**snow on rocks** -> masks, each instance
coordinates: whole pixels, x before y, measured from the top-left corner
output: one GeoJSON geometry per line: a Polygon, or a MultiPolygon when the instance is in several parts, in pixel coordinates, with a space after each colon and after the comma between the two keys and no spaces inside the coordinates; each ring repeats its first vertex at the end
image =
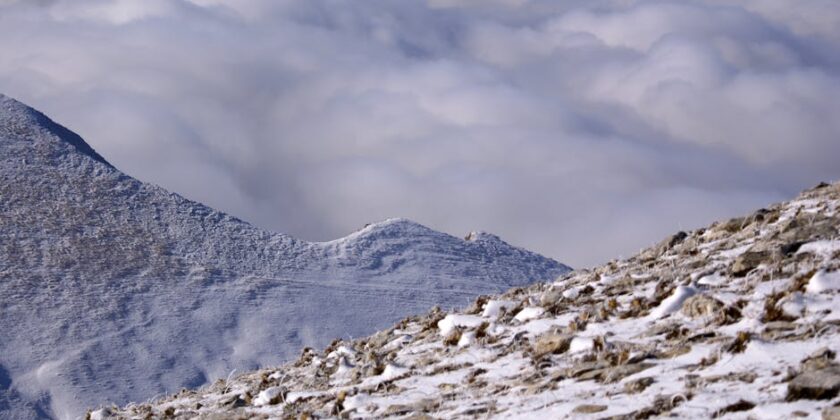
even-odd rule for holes
{"type": "Polygon", "coordinates": [[[87,417],[90,420],[104,420],[108,419],[111,415],[111,411],[107,408],[99,408],[101,409],[94,410],[89,413],[87,417]]]}
{"type": "MultiPolygon", "coordinates": [[[[785,203],[697,231],[676,236],[627,260],[617,260],[597,268],[570,273],[552,283],[516,288],[497,296],[482,296],[465,309],[446,312],[435,309],[423,315],[406,318],[398,326],[367,338],[337,342],[319,354],[305,356],[285,366],[241,375],[224,388],[213,386],[150,404],[129,406],[115,414],[140,418],[146,413],[159,414],[174,407],[176,415],[237,417],[454,418],[576,418],[593,415],[598,418],[814,418],[835,412],[840,396],[840,368],[835,355],[840,351],[840,290],[832,286],[840,255],[833,252],[792,251],[794,242],[811,243],[832,238],[838,231],[840,219],[810,221],[825,214],[809,212],[803,221],[801,213],[785,203]],[[246,397],[274,387],[289,389],[285,404],[257,406],[246,397]],[[330,360],[316,367],[308,360],[340,352],[351,367],[343,370],[330,360]],[[761,252],[760,259],[745,260],[739,270],[731,270],[735,260],[751,252],[761,252]],[[293,403],[287,398],[294,392],[309,393],[293,403]]],[[[809,208],[836,208],[840,200],[840,183],[804,193],[809,208]]]]}
{"type": "Polygon", "coordinates": [[[387,380],[393,379],[403,375],[409,372],[409,369],[405,367],[392,363],[388,363],[384,369],[380,379],[387,380]]]}
{"type": "Polygon", "coordinates": [[[672,295],[661,302],[659,306],[652,311],[649,316],[650,319],[658,319],[679,311],[682,307],[685,301],[696,294],[697,290],[693,287],[680,285],[675,290],[672,295]]]}
{"type": "Polygon", "coordinates": [[[820,293],[828,291],[833,291],[840,290],[840,270],[833,271],[820,270],[811,277],[805,290],[809,293],[820,293]]]}
{"type": "Polygon", "coordinates": [[[351,374],[352,370],[355,366],[350,363],[347,357],[341,356],[337,365],[337,368],[334,374],[335,377],[341,378],[349,376],[351,374]]]}
{"type": "Polygon", "coordinates": [[[272,404],[276,404],[280,401],[285,390],[286,389],[282,387],[277,386],[271,387],[261,391],[256,398],[252,402],[254,406],[262,406],[272,404]]]}
{"type": "Polygon", "coordinates": [[[564,291],[563,290],[562,296],[567,299],[573,300],[577,298],[579,296],[580,292],[584,287],[585,286],[580,286],[576,287],[572,287],[564,291]]]}
{"type": "Polygon", "coordinates": [[[437,323],[441,336],[449,336],[456,328],[460,327],[473,328],[478,327],[486,321],[482,318],[477,316],[467,315],[449,314],[437,323]]]}
{"type": "Polygon", "coordinates": [[[489,300],[485,305],[484,309],[481,315],[483,317],[495,319],[504,311],[508,311],[516,307],[517,303],[513,301],[507,300],[489,300]]]}
{"type": "Polygon", "coordinates": [[[830,256],[835,253],[840,251],[840,240],[822,240],[818,241],[810,242],[800,246],[797,251],[798,254],[810,253],[823,256],[830,256]]]}
{"type": "Polygon", "coordinates": [[[472,331],[469,331],[462,334],[461,335],[457,343],[457,347],[466,347],[471,345],[476,342],[476,333],[472,331]]]}
{"type": "Polygon", "coordinates": [[[723,285],[727,281],[727,277],[719,273],[712,274],[706,275],[697,280],[697,284],[703,286],[715,287],[723,285]]]}
{"type": "Polygon", "coordinates": [[[328,355],[327,354],[327,358],[335,358],[339,357],[344,356],[354,357],[356,355],[356,351],[346,346],[342,345],[328,355]]]}
{"type": "Polygon", "coordinates": [[[540,317],[545,311],[545,309],[541,307],[527,307],[518,312],[515,316],[514,319],[520,322],[524,322],[540,317]]]}

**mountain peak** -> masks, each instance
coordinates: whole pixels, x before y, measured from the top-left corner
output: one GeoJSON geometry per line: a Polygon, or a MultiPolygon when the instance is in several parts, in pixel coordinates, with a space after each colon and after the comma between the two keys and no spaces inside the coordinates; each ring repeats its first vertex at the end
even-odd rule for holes
{"type": "Polygon", "coordinates": [[[379,222],[367,223],[364,227],[337,241],[341,241],[363,237],[379,237],[402,236],[409,233],[433,232],[430,228],[406,218],[390,218],[379,222]]]}
{"type": "Polygon", "coordinates": [[[191,388],[228,376],[230,372],[277,364],[294,356],[299,348],[324,346],[335,337],[363,336],[433,306],[448,308],[467,304],[472,297],[555,278],[570,269],[556,261],[513,247],[486,242],[473,243],[433,230],[406,219],[387,219],[332,242],[311,243],[258,229],[235,218],[124,175],[112,168],[82,139],[35,110],[8,97],[0,96],[0,255],[0,418],[79,418],[85,408],[111,400],[120,404],[144,400],[172,389],[191,388]]]}
{"type": "Polygon", "coordinates": [[[69,145],[76,152],[91,158],[110,167],[111,165],[78,135],[61,125],[53,121],[45,115],[21,102],[0,93],[0,141],[19,141],[23,140],[36,141],[41,140],[49,142],[54,145],[69,145]]]}

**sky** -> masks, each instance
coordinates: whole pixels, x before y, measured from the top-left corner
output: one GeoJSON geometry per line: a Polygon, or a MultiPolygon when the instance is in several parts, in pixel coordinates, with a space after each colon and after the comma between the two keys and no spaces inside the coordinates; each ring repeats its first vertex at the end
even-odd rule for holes
{"type": "Polygon", "coordinates": [[[84,137],[107,160],[130,175],[230,213],[260,227],[318,241],[340,238],[370,222],[403,216],[456,236],[481,229],[579,268],[630,255],[678,230],[695,228],[789,198],[821,181],[840,180],[840,2],[833,0],[567,0],[227,0],[0,0],[0,91],[33,106],[84,137]]]}

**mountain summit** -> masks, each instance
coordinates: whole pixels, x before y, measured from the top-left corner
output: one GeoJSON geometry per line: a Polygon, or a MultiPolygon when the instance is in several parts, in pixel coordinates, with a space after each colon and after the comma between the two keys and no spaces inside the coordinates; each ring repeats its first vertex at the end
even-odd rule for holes
{"type": "MultiPolygon", "coordinates": [[[[71,146],[78,152],[103,164],[112,166],[103,158],[79,136],[66,128],[54,122],[43,114],[7,96],[0,94],[0,121],[4,121],[0,128],[0,135],[8,142],[33,142],[39,139],[44,142],[39,145],[42,156],[45,149],[52,149],[59,155],[68,155],[61,150],[71,146]]],[[[33,153],[32,145],[29,145],[30,150],[26,151],[18,150],[25,154],[33,153]]],[[[19,145],[23,148],[27,148],[27,145],[19,145]]]]}
{"type": "Polygon", "coordinates": [[[132,178],[118,171],[78,136],[16,100],[0,95],[0,254],[0,418],[54,417],[71,419],[83,413],[85,408],[105,402],[141,401],[186,387],[195,387],[227,376],[232,372],[286,361],[303,346],[323,346],[336,337],[362,336],[436,304],[445,308],[461,305],[477,295],[551,279],[570,270],[566,265],[509,245],[495,237],[474,241],[453,237],[400,218],[374,224],[337,241],[313,243],[259,229],[236,218],[132,178]]]}

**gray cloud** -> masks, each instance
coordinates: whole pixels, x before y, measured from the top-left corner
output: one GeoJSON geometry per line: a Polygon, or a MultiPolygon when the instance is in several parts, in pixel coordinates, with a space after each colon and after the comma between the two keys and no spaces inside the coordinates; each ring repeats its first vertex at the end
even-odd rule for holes
{"type": "Polygon", "coordinates": [[[636,1],[438,0],[420,1],[134,0],[0,1],[0,90],[36,106],[78,132],[115,165],[135,176],[230,212],[261,226],[317,241],[339,237],[373,220],[404,216],[457,235],[480,228],[578,267],[629,254],[679,228],[689,228],[780,200],[820,180],[840,178],[840,7],[834,0],[799,2],[768,0],[636,1]]]}

